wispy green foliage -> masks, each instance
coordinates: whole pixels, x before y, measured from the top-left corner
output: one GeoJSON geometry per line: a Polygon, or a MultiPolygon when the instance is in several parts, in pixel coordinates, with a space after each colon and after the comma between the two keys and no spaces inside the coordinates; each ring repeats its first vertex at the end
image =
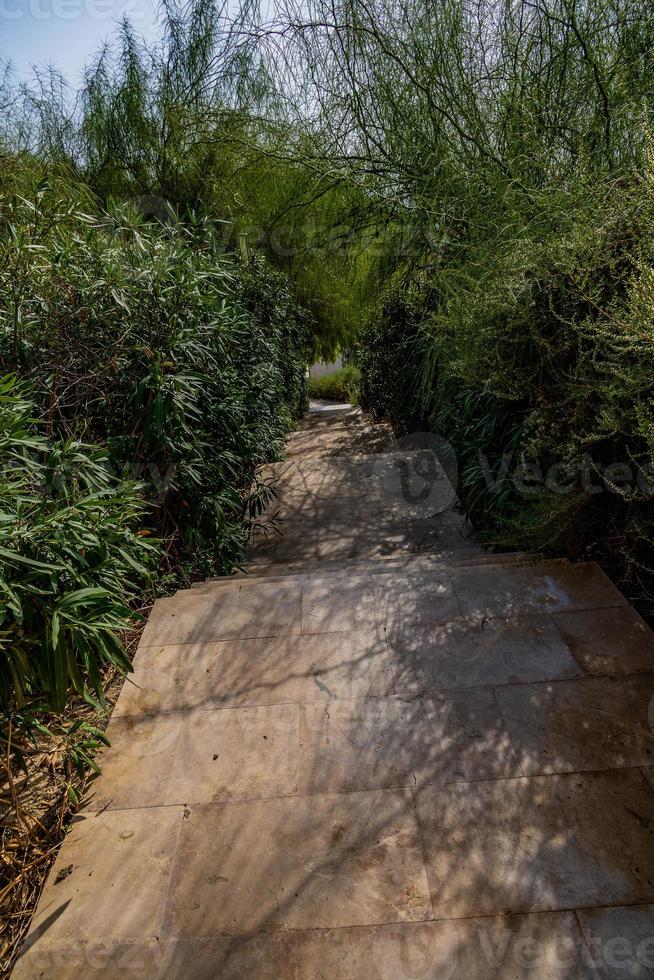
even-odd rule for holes
{"type": "Polygon", "coordinates": [[[309,378],[309,393],[312,398],[329,400],[354,404],[358,404],[358,391],[360,380],[360,372],[354,364],[349,364],[326,375],[309,378]]]}
{"type": "Polygon", "coordinates": [[[554,0],[537,6],[516,0],[499,6],[454,0],[435,5],[405,3],[367,5],[339,28],[350,40],[382,107],[383,118],[350,89],[338,96],[343,105],[356,106],[366,159],[375,159],[376,182],[390,179],[413,212],[414,246],[396,267],[361,338],[362,402],[406,425],[433,428],[452,441],[459,455],[462,499],[473,519],[495,543],[602,557],[631,592],[652,611],[654,537],[646,478],[654,451],[651,366],[654,355],[651,284],[653,211],[650,125],[654,91],[653,14],[647,3],[554,0]],[[560,473],[558,482],[515,480],[516,466],[521,472],[560,473]],[[632,482],[612,481],[606,467],[628,466],[632,482]]]}

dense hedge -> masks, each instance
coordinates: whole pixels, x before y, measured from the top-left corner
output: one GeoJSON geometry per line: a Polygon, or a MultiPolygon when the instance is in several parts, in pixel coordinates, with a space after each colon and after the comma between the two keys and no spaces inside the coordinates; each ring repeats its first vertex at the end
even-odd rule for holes
{"type": "Polygon", "coordinates": [[[81,695],[93,693],[102,700],[101,667],[111,664],[123,670],[130,668],[119,634],[135,625],[134,603],[156,555],[156,548],[138,533],[145,508],[136,484],[112,476],[105,453],[72,440],[57,443],[43,437],[33,419],[34,406],[14,378],[0,380],[0,647],[0,706],[7,710],[13,701],[18,708],[31,694],[43,694],[49,707],[62,711],[70,683],[81,695]]]}
{"type": "Polygon", "coordinates": [[[3,514],[0,556],[0,608],[4,651],[0,674],[0,699],[6,707],[37,695],[60,711],[71,682],[81,694],[100,693],[102,664],[129,669],[119,634],[134,625],[133,610],[146,573],[143,558],[150,556],[150,586],[160,593],[190,578],[229,572],[243,556],[248,536],[271,492],[256,480],[256,466],[278,455],[294,419],[305,410],[309,320],[296,303],[290,281],[260,258],[247,263],[225,253],[212,222],[189,215],[184,223],[148,224],[129,206],[112,204],[102,213],[80,180],[54,178],[29,186],[30,165],[23,171],[7,159],[0,180],[0,371],[8,376],[0,401],[0,492],[3,514]],[[147,550],[150,536],[162,547],[147,550]]]}
{"type": "Polygon", "coordinates": [[[472,519],[495,544],[601,558],[633,598],[641,600],[646,611],[653,612],[654,518],[651,495],[654,452],[654,276],[654,169],[648,156],[630,181],[608,181],[566,196],[568,208],[564,217],[560,201],[541,196],[538,222],[530,215],[533,231],[502,228],[503,238],[489,238],[466,249],[463,267],[452,257],[433,267],[414,268],[390,287],[372,316],[361,339],[361,403],[407,427],[436,431],[452,443],[458,455],[461,499],[472,519]]]}
{"type": "Polygon", "coordinates": [[[28,379],[48,431],[58,437],[72,436],[107,447],[113,468],[145,482],[149,524],[165,542],[166,568],[194,575],[228,571],[243,554],[249,524],[267,498],[267,489],[252,485],[256,465],[274,457],[281,449],[286,432],[305,407],[308,319],[297,306],[289,280],[260,259],[245,265],[224,253],[211,221],[193,218],[163,226],[145,223],[127,206],[112,205],[107,213],[89,217],[74,185],[41,185],[31,198],[14,196],[0,200],[0,367],[28,379]]]}

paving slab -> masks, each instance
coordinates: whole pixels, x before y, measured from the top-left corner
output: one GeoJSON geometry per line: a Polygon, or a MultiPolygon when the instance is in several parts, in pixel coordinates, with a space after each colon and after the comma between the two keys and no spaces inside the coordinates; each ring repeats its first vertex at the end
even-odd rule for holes
{"type": "Polygon", "coordinates": [[[422,834],[435,918],[444,918],[644,903],[654,900],[654,796],[637,769],[612,772],[522,778],[423,787],[416,795],[416,806],[422,834]]]}
{"type": "Polygon", "coordinates": [[[303,459],[337,456],[344,453],[348,455],[353,453],[372,454],[388,451],[397,447],[397,441],[390,428],[371,424],[361,416],[340,419],[329,417],[314,425],[303,427],[289,437],[286,446],[286,459],[305,458],[303,459]]]}
{"type": "Polygon", "coordinates": [[[506,620],[498,619],[485,622],[454,621],[441,625],[407,625],[396,621],[389,624],[386,631],[395,687],[398,694],[424,692],[429,690],[515,683],[582,676],[582,671],[571,655],[557,628],[547,615],[534,615],[506,620]]]}
{"type": "Polygon", "coordinates": [[[381,517],[375,521],[370,520],[353,538],[351,524],[347,527],[340,518],[332,523],[303,522],[298,524],[293,520],[280,524],[280,534],[257,535],[248,557],[255,563],[281,564],[291,561],[303,561],[308,565],[314,561],[359,560],[438,552],[448,552],[472,554],[480,552],[480,548],[469,539],[466,531],[455,523],[442,520],[428,524],[422,522],[404,523],[394,518],[386,520],[381,517]]]}
{"type": "Polygon", "coordinates": [[[134,672],[124,685],[114,711],[114,718],[131,715],[164,713],[195,708],[209,710],[220,707],[270,704],[299,701],[306,702],[358,697],[381,697],[395,692],[383,628],[351,631],[263,638],[174,646],[142,648],[137,655],[134,672]]]}
{"type": "Polygon", "coordinates": [[[259,470],[259,478],[275,487],[279,486],[287,496],[295,493],[306,496],[311,500],[323,495],[340,496],[360,495],[362,491],[361,483],[369,484],[373,464],[366,461],[375,457],[363,457],[361,461],[351,457],[342,456],[325,459],[290,460],[266,465],[259,470]]]}
{"type": "Polygon", "coordinates": [[[412,923],[330,930],[314,930],[235,941],[179,943],[171,967],[181,975],[193,964],[193,975],[205,980],[212,980],[218,968],[222,979],[238,980],[246,976],[311,978],[332,978],[340,980],[415,980],[422,977],[437,980],[524,980],[584,980],[594,975],[585,963],[586,956],[582,938],[572,913],[490,918],[464,921],[412,923]]]}
{"type": "Polygon", "coordinates": [[[654,633],[633,608],[627,606],[622,608],[603,609],[581,612],[567,612],[555,614],[553,618],[573,655],[586,672],[593,675],[622,674],[654,672],[654,633]]]}
{"type": "Polygon", "coordinates": [[[187,643],[215,640],[300,633],[301,613],[301,587],[281,586],[273,596],[268,586],[263,592],[253,589],[237,593],[222,591],[208,595],[191,593],[172,599],[155,618],[150,618],[144,631],[141,642],[141,646],[187,643]]]}
{"type": "Polygon", "coordinates": [[[25,949],[34,957],[48,957],[61,943],[73,950],[78,943],[101,941],[109,944],[150,941],[159,936],[183,814],[181,806],[88,814],[76,818],[48,878],[31,926],[25,949]]]}
{"type": "Polygon", "coordinates": [[[442,623],[460,618],[461,610],[450,579],[447,573],[422,572],[414,575],[398,573],[375,576],[373,580],[375,603],[375,615],[378,623],[386,624],[401,623],[405,624],[442,623]]]}
{"type": "Polygon", "coordinates": [[[457,503],[457,496],[444,468],[433,450],[426,449],[408,450],[399,449],[377,456],[373,464],[371,478],[375,494],[386,506],[405,519],[432,517],[454,509],[457,503]]]}
{"type": "Polygon", "coordinates": [[[608,768],[615,769],[654,764],[654,714],[651,710],[654,700],[654,674],[635,677],[597,678],[523,685],[496,689],[496,695],[506,724],[526,775],[570,772],[608,768]]]}
{"type": "Polygon", "coordinates": [[[407,789],[260,801],[216,806],[192,807],[189,819],[184,821],[174,868],[163,934],[177,938],[246,934],[290,929],[335,927],[430,919],[432,910],[411,793],[407,789]]]}
{"type": "Polygon", "coordinates": [[[451,580],[465,616],[476,618],[493,617],[505,617],[541,612],[558,612],[622,606],[627,606],[626,600],[597,564],[589,563],[571,565],[563,562],[557,565],[522,567],[507,567],[490,574],[483,568],[453,568],[450,572],[451,580]]]}
{"type": "Polygon", "coordinates": [[[371,578],[365,581],[310,585],[302,588],[302,634],[330,632],[338,632],[368,628],[376,628],[378,624],[375,613],[375,594],[371,578]]]}
{"type": "Polygon", "coordinates": [[[532,565],[543,560],[518,552],[500,554],[488,551],[457,550],[398,555],[369,559],[344,558],[339,560],[313,561],[309,564],[302,561],[283,563],[244,563],[242,570],[234,575],[214,578],[193,584],[192,588],[202,588],[223,583],[230,585],[236,580],[246,583],[255,583],[264,578],[269,581],[288,580],[307,577],[311,581],[328,577],[346,577],[350,573],[366,572],[374,575],[394,570],[417,571],[446,569],[453,565],[466,567],[472,565],[532,565]]]}
{"type": "Polygon", "coordinates": [[[140,979],[157,980],[172,976],[169,971],[175,955],[175,944],[162,942],[156,938],[148,940],[134,940],[124,943],[98,939],[53,942],[46,946],[37,943],[34,948],[24,951],[11,974],[12,980],[117,980],[140,979]]]}
{"type": "Polygon", "coordinates": [[[126,809],[165,805],[169,802],[166,796],[166,787],[173,764],[175,750],[185,716],[181,714],[140,717],[112,718],[106,733],[112,745],[100,751],[97,761],[102,775],[91,781],[85,802],[89,811],[100,811],[107,809],[126,809]]]}
{"type": "Polygon", "coordinates": [[[347,630],[373,626],[378,627],[398,621],[408,624],[426,622],[444,622],[461,617],[460,608],[447,573],[428,573],[413,575],[393,574],[361,577],[354,581],[348,580],[304,586],[302,590],[302,632],[307,634],[338,630],[347,630]]]}
{"type": "Polygon", "coordinates": [[[578,916],[588,948],[601,980],[614,980],[621,977],[642,980],[654,976],[654,904],[640,906],[579,910],[578,916]]]}
{"type": "Polygon", "coordinates": [[[326,705],[301,705],[301,792],[314,793],[421,785],[425,783],[502,777],[523,774],[491,690],[476,690],[411,700],[392,698],[331,702],[326,705]]]}
{"type": "Polygon", "coordinates": [[[295,935],[288,938],[289,956],[297,977],[327,977],[342,980],[415,980],[420,977],[438,980],[522,980],[585,980],[593,975],[588,968],[582,940],[573,915],[568,913],[524,916],[508,916],[467,920],[396,924],[363,929],[354,928],[325,932],[318,930],[295,935]]]}
{"type": "MultiPolygon", "coordinates": [[[[480,919],[401,923],[389,925],[304,930],[232,938],[177,940],[117,945],[99,944],[59,949],[57,961],[43,959],[43,966],[51,968],[46,975],[54,980],[77,980],[81,972],[93,980],[124,980],[135,976],[171,980],[192,976],[196,980],[241,980],[252,977],[268,980],[327,978],[342,980],[415,980],[419,978],[442,980],[584,980],[598,976],[588,964],[588,953],[573,913],[545,913],[530,915],[489,917],[480,919]]],[[[21,980],[38,974],[18,971],[13,974],[21,980]]]]}
{"type": "Polygon", "coordinates": [[[118,809],[147,806],[199,803],[289,795],[298,791],[299,730],[299,708],[295,703],[208,711],[193,711],[146,717],[129,717],[112,720],[107,733],[112,743],[100,756],[102,775],[93,785],[91,807],[118,809]]]}

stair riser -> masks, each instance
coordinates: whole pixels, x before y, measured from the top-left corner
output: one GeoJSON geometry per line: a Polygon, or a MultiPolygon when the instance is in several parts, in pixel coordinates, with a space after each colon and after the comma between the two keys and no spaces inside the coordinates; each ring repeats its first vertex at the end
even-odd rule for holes
{"type": "Polygon", "coordinates": [[[404,557],[395,556],[386,558],[317,562],[309,564],[303,563],[275,563],[248,566],[250,571],[245,570],[230,576],[222,576],[208,579],[194,584],[191,588],[200,588],[209,583],[216,584],[220,583],[231,584],[235,581],[251,581],[256,578],[267,579],[289,578],[335,572],[355,572],[362,569],[374,575],[377,568],[382,572],[389,569],[397,570],[423,563],[427,568],[435,565],[450,566],[508,563],[539,560],[542,556],[538,554],[528,554],[521,552],[512,552],[507,554],[485,553],[463,555],[422,554],[404,557]]]}
{"type": "Polygon", "coordinates": [[[313,585],[346,582],[350,585],[365,581],[371,576],[375,577],[385,575],[429,575],[450,570],[480,567],[498,568],[537,564],[558,565],[566,562],[561,559],[542,559],[537,557],[523,556],[516,560],[513,556],[498,556],[494,562],[462,562],[452,563],[436,562],[418,566],[405,564],[395,567],[352,568],[337,570],[330,572],[326,570],[286,576],[255,576],[251,578],[234,577],[230,580],[200,582],[190,589],[178,591],[177,595],[190,594],[194,595],[212,593],[223,590],[232,590],[239,591],[242,587],[247,588],[262,587],[267,585],[288,586],[308,584],[313,585]]]}

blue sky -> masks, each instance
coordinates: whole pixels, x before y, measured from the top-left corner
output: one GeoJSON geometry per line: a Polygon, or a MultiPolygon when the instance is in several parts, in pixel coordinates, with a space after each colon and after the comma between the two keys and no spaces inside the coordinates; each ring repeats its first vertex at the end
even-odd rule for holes
{"type": "Polygon", "coordinates": [[[112,34],[124,14],[128,16],[138,31],[152,40],[158,36],[156,0],[0,0],[0,57],[10,60],[22,78],[29,77],[32,65],[53,65],[61,71],[74,87],[78,86],[84,64],[99,47],[107,36],[112,34]]]}

